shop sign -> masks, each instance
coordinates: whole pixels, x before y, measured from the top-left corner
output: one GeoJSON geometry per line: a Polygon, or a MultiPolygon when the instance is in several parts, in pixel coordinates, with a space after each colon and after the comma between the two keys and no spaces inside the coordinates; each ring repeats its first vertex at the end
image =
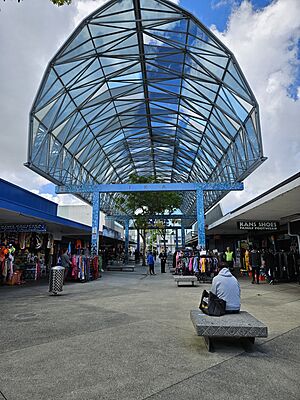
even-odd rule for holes
{"type": "Polygon", "coordinates": [[[238,221],[237,224],[238,229],[242,230],[257,231],[274,231],[278,230],[280,224],[276,221],[238,221]]]}
{"type": "Polygon", "coordinates": [[[45,232],[47,231],[46,226],[45,224],[0,224],[0,232],[18,232],[16,233],[25,232],[45,232]]]}

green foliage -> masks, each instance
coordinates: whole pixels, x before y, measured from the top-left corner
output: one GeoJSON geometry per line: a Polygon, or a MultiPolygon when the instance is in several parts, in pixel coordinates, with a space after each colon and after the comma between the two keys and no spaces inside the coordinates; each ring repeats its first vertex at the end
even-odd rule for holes
{"type": "Polygon", "coordinates": [[[73,0],[50,0],[52,3],[58,6],[66,5],[70,5],[72,1],[73,0]]]}
{"type": "MultiPolygon", "coordinates": [[[[72,1],[73,0],[50,0],[52,3],[58,6],[66,5],[70,5],[72,1]]],[[[21,0],[17,0],[19,4],[21,1],[21,0]]],[[[4,2],[7,0],[3,0],[4,2]]]]}

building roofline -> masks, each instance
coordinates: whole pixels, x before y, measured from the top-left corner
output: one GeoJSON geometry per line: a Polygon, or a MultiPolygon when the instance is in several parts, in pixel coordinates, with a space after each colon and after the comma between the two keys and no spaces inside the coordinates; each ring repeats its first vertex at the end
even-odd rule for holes
{"type": "Polygon", "coordinates": [[[277,190],[299,178],[300,178],[300,171],[289,178],[281,182],[275,186],[258,196],[244,204],[233,210],[228,214],[232,214],[253,203],[258,200],[259,200],[277,190]]]}

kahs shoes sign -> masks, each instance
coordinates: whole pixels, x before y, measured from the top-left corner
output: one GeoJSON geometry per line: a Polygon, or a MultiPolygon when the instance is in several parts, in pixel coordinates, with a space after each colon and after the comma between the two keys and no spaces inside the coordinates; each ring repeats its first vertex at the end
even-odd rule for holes
{"type": "Polygon", "coordinates": [[[237,221],[237,226],[239,230],[259,231],[274,231],[278,230],[280,224],[276,221],[237,221]]]}

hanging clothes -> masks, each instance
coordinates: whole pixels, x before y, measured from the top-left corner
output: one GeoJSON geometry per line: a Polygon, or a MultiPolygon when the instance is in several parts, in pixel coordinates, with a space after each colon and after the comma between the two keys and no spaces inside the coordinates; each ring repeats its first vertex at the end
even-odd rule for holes
{"type": "Polygon", "coordinates": [[[199,261],[198,257],[194,257],[193,264],[193,270],[195,274],[198,274],[199,272],[199,261]]]}

